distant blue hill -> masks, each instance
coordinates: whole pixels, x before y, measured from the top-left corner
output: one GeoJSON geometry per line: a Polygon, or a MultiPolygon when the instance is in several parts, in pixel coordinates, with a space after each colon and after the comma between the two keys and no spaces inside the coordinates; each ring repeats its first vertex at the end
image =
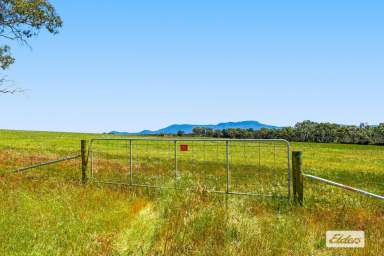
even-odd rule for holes
{"type": "Polygon", "coordinates": [[[271,129],[275,129],[280,127],[264,124],[257,121],[242,121],[240,122],[231,122],[221,123],[214,125],[205,125],[183,124],[174,124],[164,128],[154,131],[148,130],[144,130],[138,133],[121,132],[115,131],[110,132],[110,134],[139,134],[143,135],[168,134],[177,134],[178,131],[184,131],[184,133],[188,134],[192,133],[193,128],[199,127],[204,128],[210,128],[215,130],[219,130],[232,128],[251,129],[258,130],[264,128],[271,129]]]}

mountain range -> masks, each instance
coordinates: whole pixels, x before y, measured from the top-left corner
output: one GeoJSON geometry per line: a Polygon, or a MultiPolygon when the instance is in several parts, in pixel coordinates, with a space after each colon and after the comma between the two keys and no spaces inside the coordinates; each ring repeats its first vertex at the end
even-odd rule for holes
{"type": "Polygon", "coordinates": [[[273,129],[279,128],[279,127],[271,125],[264,124],[257,121],[241,121],[239,122],[229,122],[221,123],[214,125],[210,124],[206,125],[192,124],[173,124],[164,128],[157,130],[151,131],[153,130],[144,130],[140,132],[136,133],[124,132],[115,131],[111,131],[110,134],[137,134],[141,135],[162,134],[177,134],[178,131],[182,131],[187,134],[192,133],[193,128],[197,127],[206,128],[210,128],[215,130],[219,130],[232,128],[251,129],[257,130],[262,128],[273,129]]]}

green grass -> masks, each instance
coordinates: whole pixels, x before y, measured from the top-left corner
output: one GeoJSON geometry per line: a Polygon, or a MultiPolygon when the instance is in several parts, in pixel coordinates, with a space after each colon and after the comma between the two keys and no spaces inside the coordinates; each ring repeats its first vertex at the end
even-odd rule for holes
{"type": "MultiPolygon", "coordinates": [[[[207,189],[224,189],[225,167],[223,160],[225,148],[213,144],[205,153],[202,145],[194,145],[187,154],[179,153],[181,177],[177,184],[182,187],[196,187],[196,191],[149,189],[91,183],[86,186],[80,185],[80,163],[78,159],[20,174],[5,174],[0,177],[0,255],[381,255],[384,242],[384,203],[357,194],[321,184],[315,181],[305,180],[305,199],[303,207],[298,207],[285,200],[275,198],[267,199],[244,196],[229,196],[207,193],[207,189]],[[364,230],[366,234],[366,247],[362,249],[326,249],[325,244],[325,234],[327,230],[364,230]]],[[[330,144],[293,143],[292,147],[303,151],[304,171],[384,195],[384,147],[330,144]]],[[[0,131],[0,173],[37,162],[79,153],[80,139],[111,136],[89,134],[17,131],[0,131]]],[[[281,194],[285,193],[285,179],[284,150],[278,146],[276,162],[271,153],[274,147],[265,147],[261,154],[260,172],[256,148],[246,148],[245,154],[242,145],[233,145],[232,150],[231,168],[233,172],[232,188],[247,191],[281,194]]],[[[137,183],[173,185],[172,160],[167,143],[157,148],[153,145],[137,144],[136,170],[147,170],[145,174],[136,172],[134,178],[137,183]]],[[[127,145],[123,143],[99,143],[94,149],[95,178],[127,182],[129,178],[127,155],[127,145]]]]}

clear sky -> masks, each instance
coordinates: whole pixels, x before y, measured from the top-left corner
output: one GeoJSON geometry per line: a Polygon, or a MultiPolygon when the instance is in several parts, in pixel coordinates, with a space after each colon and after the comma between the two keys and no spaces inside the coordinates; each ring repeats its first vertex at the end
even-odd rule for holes
{"type": "Polygon", "coordinates": [[[17,61],[7,73],[8,78],[14,80],[17,86],[26,89],[25,94],[13,96],[0,95],[0,128],[19,129],[102,132],[111,130],[132,131],[160,128],[173,123],[214,123],[228,121],[255,120],[274,125],[292,125],[305,119],[352,124],[363,122],[378,123],[384,120],[384,1],[307,1],[216,1],[210,0],[176,1],[128,1],[54,0],[53,2],[64,21],[64,27],[59,35],[51,36],[44,33],[30,42],[33,49],[17,45],[12,46],[17,61]]]}

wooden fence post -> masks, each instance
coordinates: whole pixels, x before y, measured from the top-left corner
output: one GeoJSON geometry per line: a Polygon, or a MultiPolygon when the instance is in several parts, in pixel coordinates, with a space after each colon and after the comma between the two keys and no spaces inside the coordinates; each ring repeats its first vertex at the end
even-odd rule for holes
{"type": "Polygon", "coordinates": [[[86,140],[81,140],[81,156],[82,166],[81,164],[82,170],[82,183],[85,184],[87,183],[87,165],[86,148],[86,140]]]}
{"type": "Polygon", "coordinates": [[[293,184],[293,188],[294,200],[297,202],[301,205],[303,204],[303,186],[302,165],[302,152],[300,151],[293,151],[292,154],[292,160],[293,184]]]}

